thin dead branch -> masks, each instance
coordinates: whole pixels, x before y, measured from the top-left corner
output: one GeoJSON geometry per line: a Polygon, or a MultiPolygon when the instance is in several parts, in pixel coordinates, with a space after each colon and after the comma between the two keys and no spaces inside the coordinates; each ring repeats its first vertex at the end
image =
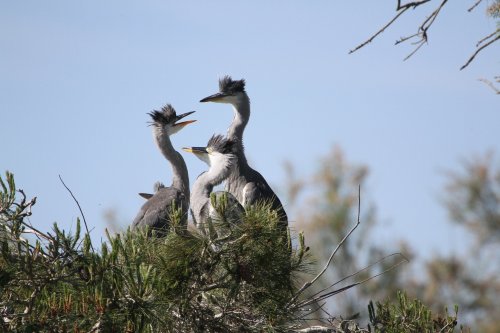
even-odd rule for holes
{"type": "MultiPolygon", "coordinates": [[[[305,301],[297,305],[298,307],[302,307],[318,302],[347,290],[359,285],[363,284],[384,274],[392,270],[398,266],[405,262],[410,262],[406,257],[399,253],[396,253],[404,258],[404,259],[392,265],[383,271],[377,274],[370,276],[365,279],[346,286],[318,296],[305,301]]],[[[351,275],[352,276],[356,275],[362,271],[367,268],[365,268],[351,275]]],[[[379,262],[384,259],[382,259],[377,262],[379,262]]],[[[342,280],[344,280],[349,277],[347,277],[342,280]]],[[[334,284],[338,284],[340,281],[334,284]]]]}
{"type": "Polygon", "coordinates": [[[409,261],[402,253],[396,252],[398,253],[393,253],[385,256],[378,260],[351,274],[350,274],[335,282],[329,286],[319,291],[312,295],[311,296],[311,297],[315,297],[320,294],[331,288],[332,288],[348,279],[349,279],[361,273],[362,272],[374,267],[387,259],[392,257],[395,256],[399,256],[403,258],[403,259],[396,264],[392,265],[385,271],[383,272],[387,272],[398,266],[402,263],[405,262],[409,262],[409,261]]]}
{"type": "Polygon", "coordinates": [[[287,305],[287,307],[293,304],[302,293],[313,284],[325,273],[332,261],[335,255],[348,238],[360,224],[360,208],[361,204],[360,191],[360,184],[358,187],[358,207],[357,222],[349,231],[339,243],[333,251],[330,256],[326,264],[320,273],[310,281],[305,283],[297,292],[290,301],[287,305]]]}
{"type": "Polygon", "coordinates": [[[478,0],[475,4],[468,9],[468,12],[470,12],[474,10],[483,0],[478,0]]]}
{"type": "Polygon", "coordinates": [[[482,78],[478,79],[478,80],[484,83],[490,87],[490,88],[494,90],[496,94],[500,94],[500,89],[495,86],[494,83],[489,80],[482,78]]]}
{"type": "MultiPolygon", "coordinates": [[[[62,178],[60,174],[59,177],[59,178],[61,182],[66,189],[70,194],[77,205],[82,216],[83,221],[86,229],[87,234],[90,234],[86,220],[85,216],[81,207],[78,201],[69,188],[65,183],[62,178]]],[[[95,252],[93,247],[92,242],[90,242],[90,246],[92,250],[92,252],[95,252]]]]}
{"type": "Polygon", "coordinates": [[[414,43],[418,46],[408,55],[404,59],[404,61],[408,60],[412,56],[428,41],[428,33],[427,33],[429,29],[433,24],[438,16],[441,10],[447,2],[449,0],[443,0],[439,6],[433,11],[429,17],[425,19],[423,23],[420,26],[417,33],[409,37],[400,39],[400,41],[395,43],[397,44],[415,37],[420,37],[420,39],[414,43]]]}
{"type": "Polygon", "coordinates": [[[400,12],[391,20],[378,31],[368,39],[364,42],[360,44],[353,49],[349,51],[349,55],[355,52],[373,41],[376,37],[382,33],[400,17],[409,7],[404,9],[400,12]]]}
{"type": "MultiPolygon", "coordinates": [[[[415,8],[424,4],[430,1],[430,0],[415,1],[404,4],[401,4],[401,0],[398,0],[396,9],[397,13],[392,19],[379,30],[364,42],[360,44],[353,49],[349,51],[349,55],[350,54],[356,51],[370,43],[379,35],[383,32],[390,26],[405,12],[410,8],[415,9],[415,8]]],[[[414,35],[409,37],[402,37],[396,44],[400,43],[401,41],[410,39],[420,34],[418,33],[414,35]]],[[[425,23],[427,20],[423,22],[425,23]]]]}
{"type": "Polygon", "coordinates": [[[460,69],[461,71],[465,68],[472,62],[479,52],[483,51],[482,50],[495,42],[500,39],[500,34],[498,28],[494,33],[489,35],[489,37],[484,38],[477,44],[479,45],[485,41],[487,39],[493,37],[496,33],[496,37],[492,39],[488,42],[484,44],[476,50],[468,60],[460,69]]]}
{"type": "MultiPolygon", "coordinates": [[[[419,27],[417,32],[411,35],[401,37],[394,43],[397,45],[415,38],[419,38],[416,42],[411,44],[416,45],[414,50],[404,58],[404,62],[414,55],[423,45],[427,43],[429,36],[428,32],[435,21],[448,1],[449,0],[442,0],[436,8],[422,23],[419,27]]],[[[401,4],[401,0],[397,0],[396,15],[386,24],[369,38],[354,48],[349,51],[349,54],[353,53],[370,43],[378,36],[381,34],[406,12],[410,8],[415,9],[431,0],[415,1],[401,4]]],[[[479,41],[476,46],[477,50],[472,54],[468,60],[460,69],[461,71],[465,68],[474,60],[478,53],[495,42],[500,39],[500,33],[498,28],[497,30],[479,41]]],[[[476,8],[483,0],[478,0],[467,10],[470,12],[476,8]]]]}
{"type": "Polygon", "coordinates": [[[421,5],[425,3],[431,1],[429,0],[424,0],[411,2],[401,5],[401,0],[398,0],[397,3],[397,10],[403,9],[406,8],[412,8],[410,7],[416,8],[416,7],[421,5]]]}

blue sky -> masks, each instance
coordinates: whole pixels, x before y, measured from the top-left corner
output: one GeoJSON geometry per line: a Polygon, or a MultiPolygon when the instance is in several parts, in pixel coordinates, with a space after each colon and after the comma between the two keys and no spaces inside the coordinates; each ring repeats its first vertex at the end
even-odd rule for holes
{"type": "MultiPolygon", "coordinates": [[[[397,38],[415,32],[424,15],[431,10],[413,12],[365,48],[350,56],[347,52],[392,18],[395,3],[311,1],[211,1],[0,1],[0,135],[1,145],[0,171],[10,170],[15,174],[18,186],[39,199],[30,222],[47,231],[55,220],[66,229],[73,228],[79,211],[57,176],[61,175],[81,204],[96,241],[102,237],[105,226],[104,211],[114,208],[124,225],[131,222],[143,201],[136,193],[150,190],[156,180],[170,183],[170,168],[154,145],[146,113],[169,102],[180,112],[198,110],[191,118],[199,120],[172,138],[176,147],[204,144],[213,133],[224,133],[233,116],[230,106],[198,103],[201,98],[216,92],[218,77],[227,74],[247,80],[247,88],[252,104],[252,116],[245,134],[246,151],[253,166],[263,174],[280,194],[285,184],[284,160],[292,162],[301,176],[310,175],[334,144],[342,147],[349,161],[370,166],[370,181],[363,189],[378,208],[379,239],[386,243],[402,237],[425,255],[458,251],[468,235],[450,225],[439,200],[444,182],[443,170],[457,169],[460,159],[500,149],[500,109],[497,95],[477,79],[498,74],[500,52],[497,44],[484,51],[465,71],[458,70],[474,50],[474,43],[495,29],[495,22],[487,18],[483,6],[468,14],[472,2],[450,2],[431,29],[429,44],[406,62],[401,61],[412,49],[410,45],[392,46],[397,38]]],[[[192,182],[206,167],[193,156],[185,155],[192,182]]]]}

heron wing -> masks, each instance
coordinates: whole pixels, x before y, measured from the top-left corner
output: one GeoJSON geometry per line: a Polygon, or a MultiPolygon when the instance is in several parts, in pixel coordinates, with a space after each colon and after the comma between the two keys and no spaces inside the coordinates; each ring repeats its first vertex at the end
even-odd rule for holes
{"type": "Polygon", "coordinates": [[[182,207],[184,216],[186,215],[187,207],[187,203],[184,195],[179,189],[171,188],[162,188],[157,192],[145,203],[144,203],[132,224],[134,228],[137,227],[148,226],[157,229],[168,228],[170,221],[170,212],[175,202],[176,207],[182,207]]]}

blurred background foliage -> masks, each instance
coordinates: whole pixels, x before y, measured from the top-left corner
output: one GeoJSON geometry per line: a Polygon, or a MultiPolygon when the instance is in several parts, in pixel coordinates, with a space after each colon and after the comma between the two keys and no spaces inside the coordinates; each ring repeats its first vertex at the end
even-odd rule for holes
{"type": "MultiPolygon", "coordinates": [[[[376,213],[376,204],[370,200],[369,190],[364,186],[369,176],[369,167],[350,162],[339,147],[334,147],[328,155],[322,158],[315,173],[299,179],[295,174],[293,166],[287,162],[285,166],[290,182],[286,185],[292,211],[290,215],[296,217],[296,228],[304,230],[319,268],[328,258],[332,250],[355,223],[358,208],[357,185],[361,184],[362,190],[361,225],[334,259],[334,263],[315,288],[322,289],[393,253],[400,253],[411,261],[376,278],[332,298],[324,305],[316,305],[331,316],[356,317],[367,318],[368,312],[364,305],[370,300],[396,300],[398,290],[405,290],[409,297],[418,299],[435,311],[440,311],[453,304],[458,305],[462,324],[466,324],[478,332],[500,332],[500,324],[495,320],[500,314],[500,166],[496,164],[493,153],[488,153],[464,160],[444,174],[446,185],[440,194],[443,207],[448,213],[449,221],[464,228],[468,234],[469,242],[461,245],[462,254],[434,255],[429,258],[420,258],[421,249],[411,247],[397,238],[382,244],[376,239],[374,228],[381,224],[376,213]]],[[[402,258],[398,256],[391,256],[376,265],[345,281],[344,285],[361,280],[386,270],[402,258]]],[[[432,225],[446,221],[432,221],[432,225]]],[[[449,243],[450,238],[441,240],[449,243]]]]}

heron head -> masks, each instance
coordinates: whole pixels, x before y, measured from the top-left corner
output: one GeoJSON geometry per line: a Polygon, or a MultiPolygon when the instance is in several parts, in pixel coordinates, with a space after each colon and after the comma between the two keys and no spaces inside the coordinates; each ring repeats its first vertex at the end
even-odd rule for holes
{"type": "Polygon", "coordinates": [[[226,75],[219,80],[219,92],[215,94],[211,95],[200,100],[200,102],[213,102],[220,103],[237,104],[242,98],[247,98],[245,88],[245,79],[238,80],[234,80],[229,76],[226,75]]]}
{"type": "Polygon", "coordinates": [[[160,111],[155,110],[149,113],[152,119],[152,124],[156,129],[160,129],[165,131],[169,135],[175,134],[187,125],[192,123],[197,120],[178,121],[183,118],[195,112],[196,111],[192,111],[178,115],[177,116],[175,109],[170,104],[166,104],[160,111]]]}
{"type": "Polygon", "coordinates": [[[206,147],[195,147],[183,148],[184,151],[194,153],[196,157],[197,157],[209,165],[211,169],[220,170],[217,172],[225,173],[229,171],[234,165],[236,161],[236,156],[234,152],[235,144],[233,140],[229,140],[220,135],[213,135],[209,140],[206,147]]]}

